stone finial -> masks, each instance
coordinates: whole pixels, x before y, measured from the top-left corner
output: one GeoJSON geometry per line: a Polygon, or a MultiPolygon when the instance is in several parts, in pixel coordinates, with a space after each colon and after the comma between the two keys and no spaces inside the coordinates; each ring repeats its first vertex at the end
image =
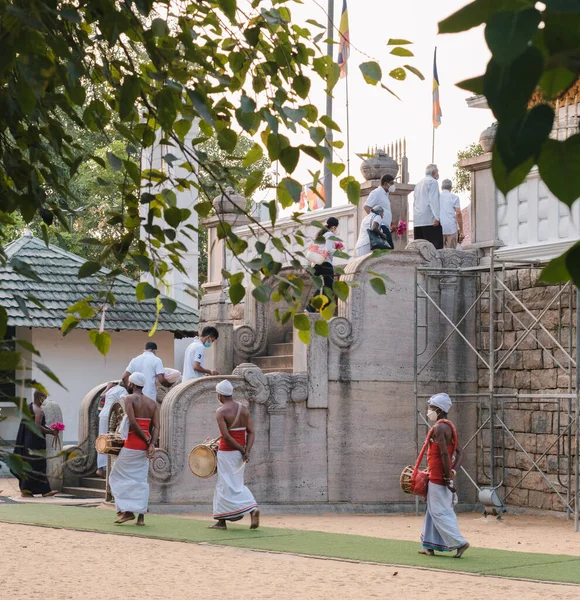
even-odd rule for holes
{"type": "Polygon", "coordinates": [[[246,210],[247,202],[246,198],[237,193],[233,188],[230,187],[225,190],[225,193],[217,196],[212,203],[217,214],[238,214],[243,212],[246,210]]]}
{"type": "Polygon", "coordinates": [[[487,153],[492,151],[497,131],[498,124],[495,121],[491,126],[485,129],[481,134],[479,139],[479,143],[483,151],[487,153]]]}
{"type": "Polygon", "coordinates": [[[362,162],[360,170],[363,177],[366,181],[381,179],[384,174],[389,174],[396,178],[399,168],[397,162],[382,149],[379,148],[374,151],[374,157],[367,158],[362,162]]]}

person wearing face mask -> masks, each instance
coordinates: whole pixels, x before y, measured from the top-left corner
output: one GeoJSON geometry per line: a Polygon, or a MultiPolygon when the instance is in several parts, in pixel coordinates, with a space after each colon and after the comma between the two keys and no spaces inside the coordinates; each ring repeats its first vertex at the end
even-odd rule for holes
{"type": "Polygon", "coordinates": [[[439,393],[429,399],[427,417],[434,425],[429,434],[429,443],[427,451],[427,459],[429,475],[429,482],[427,490],[427,506],[421,538],[423,549],[418,553],[433,557],[435,551],[456,551],[455,558],[460,558],[469,547],[469,543],[461,535],[453,505],[455,490],[454,479],[464,460],[464,452],[459,442],[455,426],[446,418],[452,403],[450,397],[445,393],[439,393]]]}
{"type": "Polygon", "coordinates": [[[437,165],[433,164],[429,164],[426,168],[424,178],[416,184],[414,191],[414,203],[413,207],[414,223],[414,240],[426,240],[432,243],[436,249],[443,249],[443,231],[440,222],[440,196],[438,183],[439,175],[437,165]]]}
{"type": "Polygon", "coordinates": [[[217,371],[205,369],[203,365],[205,353],[206,349],[211,347],[214,342],[219,338],[219,332],[215,327],[207,326],[203,328],[200,337],[194,339],[194,341],[190,344],[186,350],[184,358],[184,364],[182,380],[184,382],[193,379],[209,375],[218,375],[217,371]]]}
{"type": "Polygon", "coordinates": [[[391,247],[394,247],[391,232],[395,231],[396,226],[393,222],[391,205],[389,195],[389,193],[394,193],[396,189],[393,175],[386,174],[382,176],[380,186],[371,192],[363,208],[368,216],[373,208],[379,206],[383,207],[384,212],[382,218],[381,229],[385,235],[391,247]]]}
{"type": "MultiPolygon", "coordinates": [[[[334,279],[334,275],[333,258],[335,253],[343,248],[343,244],[336,237],[339,223],[338,219],[334,217],[330,217],[327,221],[325,227],[318,232],[316,238],[315,243],[325,250],[327,255],[323,263],[314,266],[314,275],[323,279],[323,288],[316,291],[315,296],[322,294],[328,296],[332,294],[334,279]],[[324,293],[327,288],[329,293],[324,293]]],[[[309,312],[316,312],[316,309],[309,304],[305,309],[309,312]]]]}

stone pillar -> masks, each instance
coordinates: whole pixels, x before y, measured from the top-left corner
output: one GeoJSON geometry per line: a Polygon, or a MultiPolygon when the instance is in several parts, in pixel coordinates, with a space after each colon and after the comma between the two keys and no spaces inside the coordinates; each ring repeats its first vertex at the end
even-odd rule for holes
{"type": "Polygon", "coordinates": [[[294,372],[306,372],[308,376],[308,391],[307,408],[328,408],[328,338],[314,334],[314,323],[321,318],[318,314],[307,314],[310,323],[311,335],[310,343],[306,345],[299,339],[297,330],[293,329],[293,352],[294,372]]]}
{"type": "MultiPolygon", "coordinates": [[[[57,441],[57,447],[54,449],[54,443],[55,437],[51,435],[46,436],[47,447],[46,451],[47,467],[47,476],[52,490],[56,490],[61,491],[63,487],[63,479],[64,457],[61,451],[62,446],[57,441]]],[[[56,422],[63,422],[63,416],[60,406],[54,401],[47,400],[42,404],[42,409],[44,413],[47,427],[56,422]]],[[[62,445],[62,431],[57,437],[62,445]]]]}

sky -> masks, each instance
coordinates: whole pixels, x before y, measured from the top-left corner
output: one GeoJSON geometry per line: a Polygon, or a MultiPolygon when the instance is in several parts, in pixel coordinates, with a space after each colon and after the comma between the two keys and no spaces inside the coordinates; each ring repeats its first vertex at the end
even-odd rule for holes
{"type": "MultiPolygon", "coordinates": [[[[441,126],[436,130],[435,147],[435,163],[439,165],[440,179],[453,178],[453,167],[458,151],[478,140],[481,132],[495,120],[489,110],[468,108],[465,99],[473,94],[455,87],[455,83],[484,73],[490,55],[485,42],[483,26],[461,34],[437,35],[438,22],[466,4],[468,0],[364,0],[348,0],[351,49],[349,70],[351,174],[361,181],[360,160],[354,153],[366,153],[368,146],[382,146],[401,138],[406,138],[411,184],[423,177],[425,166],[431,162],[432,132],[432,91],[433,51],[437,45],[437,61],[440,84],[440,100],[443,114],[441,126]],[[399,95],[401,102],[381,88],[366,85],[358,65],[369,60],[367,54],[381,64],[385,83],[399,95]],[[386,45],[389,38],[403,38],[413,42],[409,47],[416,57],[403,59],[389,54],[390,48],[386,45]],[[426,78],[423,82],[411,74],[401,83],[388,77],[388,71],[407,63],[417,67],[426,78]]],[[[299,21],[311,18],[326,24],[327,0],[304,0],[303,6],[292,8],[293,16],[299,21]]],[[[345,78],[335,87],[333,117],[343,130],[342,140],[346,133],[345,78]]],[[[308,169],[313,167],[302,162],[293,176],[304,184],[309,181],[308,169]]],[[[341,205],[348,201],[335,180],[333,205],[341,205]]],[[[334,20],[338,28],[343,0],[334,0],[335,8],[334,20]]],[[[320,110],[324,110],[324,93],[319,91],[315,101],[320,110]]],[[[337,153],[346,162],[346,147],[337,153]]],[[[464,205],[468,198],[461,198],[464,205]]]]}

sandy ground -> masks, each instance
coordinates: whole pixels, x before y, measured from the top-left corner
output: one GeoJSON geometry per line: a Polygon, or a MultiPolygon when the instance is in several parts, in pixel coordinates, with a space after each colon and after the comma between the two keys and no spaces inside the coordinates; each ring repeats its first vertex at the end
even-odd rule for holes
{"type": "Polygon", "coordinates": [[[3,550],[0,562],[0,587],[2,600],[79,600],[87,597],[93,600],[134,600],[151,599],[192,600],[198,598],[210,600],[232,597],[242,600],[294,600],[299,599],[330,600],[403,597],[407,600],[424,600],[432,590],[440,590],[441,596],[453,600],[471,596],[480,600],[512,599],[520,595],[528,600],[570,600],[579,598],[578,587],[527,582],[412,569],[323,560],[237,549],[16,525],[0,523],[0,546],[3,550]]]}

